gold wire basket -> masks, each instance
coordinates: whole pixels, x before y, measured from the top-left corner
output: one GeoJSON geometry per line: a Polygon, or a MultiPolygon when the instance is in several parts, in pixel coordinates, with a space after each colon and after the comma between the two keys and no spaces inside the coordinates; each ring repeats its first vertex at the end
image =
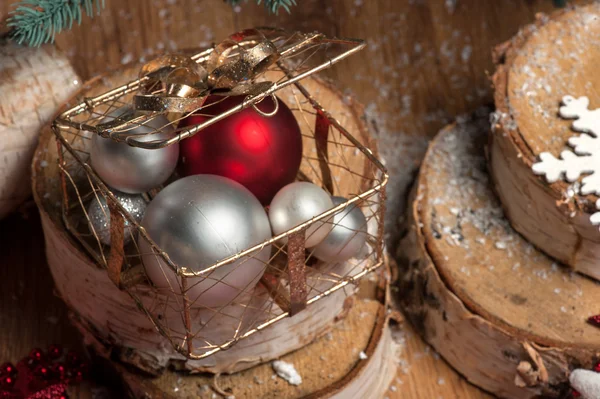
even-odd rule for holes
{"type": "MultiPolygon", "coordinates": [[[[62,197],[62,216],[66,227],[93,259],[107,270],[108,275],[117,286],[128,293],[161,334],[166,337],[178,352],[190,359],[201,359],[232,346],[238,341],[301,311],[307,306],[357,281],[383,265],[383,217],[385,209],[385,188],[388,178],[385,168],[372,151],[329,114],[299,81],[332,65],[364,47],[363,41],[328,38],[321,34],[287,33],[278,29],[260,28],[238,33],[219,45],[190,57],[200,68],[194,76],[202,78],[200,83],[167,78],[161,66],[142,69],[140,78],[98,96],[89,98],[61,114],[52,125],[57,138],[62,197]],[[247,107],[252,107],[274,93],[289,106],[301,127],[303,139],[303,160],[296,180],[314,182],[330,194],[345,197],[347,201],[286,232],[222,260],[199,272],[175,263],[154,242],[136,220],[117,200],[114,194],[89,165],[90,138],[96,134],[143,148],[158,148],[171,145],[200,132],[207,126],[247,107]],[[305,248],[306,230],[315,223],[333,223],[332,216],[350,206],[359,206],[366,218],[367,243],[357,256],[345,262],[329,263],[318,260],[305,248]],[[267,246],[271,246],[271,255],[258,284],[241,289],[236,297],[225,306],[211,307],[190,300],[185,293],[192,279],[210,279],[213,272],[234,262],[243,268],[243,262],[267,246]],[[243,103],[197,126],[180,128],[179,121],[192,114],[202,112],[202,97],[209,94],[246,96],[243,103]],[[137,240],[144,240],[155,256],[178,277],[179,289],[168,293],[154,287],[146,275],[137,240]],[[139,140],[140,135],[130,134],[132,127],[145,125],[159,115],[166,116],[174,133],[167,139],[139,140]],[[92,200],[106,201],[110,223],[109,231],[98,231],[92,227],[87,209],[92,200]],[[117,118],[106,124],[105,117],[115,110],[133,104],[145,110],[141,117],[117,118]],[[99,237],[104,234],[110,236],[110,245],[105,245],[99,237]]],[[[147,203],[161,191],[162,185],[144,193],[143,198],[147,203]]],[[[146,134],[151,135],[160,132],[159,127],[146,134]]]]}

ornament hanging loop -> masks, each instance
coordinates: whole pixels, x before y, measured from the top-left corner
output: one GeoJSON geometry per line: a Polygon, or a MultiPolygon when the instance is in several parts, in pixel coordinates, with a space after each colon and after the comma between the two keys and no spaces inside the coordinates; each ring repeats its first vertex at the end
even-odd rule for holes
{"type": "Polygon", "coordinates": [[[259,109],[257,105],[261,102],[262,102],[264,98],[255,103],[252,104],[253,109],[262,116],[267,117],[272,117],[277,114],[277,113],[279,109],[279,103],[277,97],[273,94],[269,95],[274,103],[274,109],[270,112],[265,112],[259,109]]]}

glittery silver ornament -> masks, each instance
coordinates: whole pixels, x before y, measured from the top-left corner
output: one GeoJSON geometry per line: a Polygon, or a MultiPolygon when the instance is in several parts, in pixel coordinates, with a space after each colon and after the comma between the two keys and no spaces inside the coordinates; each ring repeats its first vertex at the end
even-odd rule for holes
{"type": "MultiPolygon", "coordinates": [[[[333,228],[321,243],[314,247],[313,251],[313,255],[321,260],[329,262],[340,262],[350,259],[358,253],[366,242],[367,232],[367,221],[363,213],[359,207],[353,203],[340,212],[335,214],[333,220],[333,228]]],[[[347,201],[344,197],[331,197],[335,206],[339,205],[347,201]]]]}
{"type": "MultiPolygon", "coordinates": [[[[104,196],[99,195],[94,197],[87,210],[90,221],[90,227],[96,234],[102,243],[107,245],[111,245],[110,230],[110,211],[106,200],[104,196]]],[[[126,211],[139,223],[142,219],[147,204],[141,195],[134,195],[113,191],[113,194],[126,211]]],[[[124,244],[127,244],[131,239],[131,227],[129,221],[124,220],[124,244]]]]}
{"type": "MultiPolygon", "coordinates": [[[[263,207],[250,191],[238,183],[223,177],[211,175],[193,175],[178,180],[165,187],[150,203],[143,218],[142,225],[150,236],[178,267],[185,267],[192,271],[201,271],[222,260],[269,239],[271,235],[269,220],[263,207]]],[[[252,289],[262,275],[270,258],[270,246],[215,270],[204,277],[187,277],[188,299],[198,306],[217,307],[230,303],[245,290],[252,289]]],[[[146,273],[155,286],[175,294],[181,294],[181,280],[159,256],[153,252],[148,242],[141,235],[138,240],[146,273]]]]}
{"type": "MultiPolygon", "coordinates": [[[[269,213],[269,217],[274,234],[278,235],[309,220],[314,217],[333,208],[333,203],[329,194],[319,187],[311,183],[305,182],[294,182],[282,188],[275,196],[270,204],[269,213]]],[[[307,248],[315,246],[323,240],[332,228],[331,219],[325,219],[314,223],[306,230],[306,241],[305,245],[307,248]]]]}
{"type": "MultiPolygon", "coordinates": [[[[96,134],[92,137],[92,144],[90,156],[92,167],[100,177],[109,186],[124,193],[143,193],[164,183],[174,171],[178,160],[179,152],[179,147],[178,143],[159,149],[145,149],[131,146],[123,142],[118,142],[109,138],[104,138],[96,134]]],[[[128,133],[147,134],[139,140],[144,141],[152,141],[160,139],[170,138],[174,129],[166,117],[160,115],[148,121],[145,125],[133,128],[128,133]],[[162,130],[158,133],[150,134],[157,129],[162,130]]],[[[127,111],[127,107],[123,107],[114,111],[101,122],[106,123],[127,111]]]]}

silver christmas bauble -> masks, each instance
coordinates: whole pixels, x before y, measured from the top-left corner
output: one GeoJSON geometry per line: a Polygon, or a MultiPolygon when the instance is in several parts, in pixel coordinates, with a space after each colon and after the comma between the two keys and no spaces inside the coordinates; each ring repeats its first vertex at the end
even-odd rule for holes
{"type": "MultiPolygon", "coordinates": [[[[173,172],[178,161],[179,147],[178,143],[159,149],[145,149],[131,146],[123,142],[119,142],[94,134],[90,153],[91,165],[98,175],[109,186],[124,193],[143,193],[164,183],[173,172]]],[[[129,133],[142,134],[148,134],[140,138],[141,141],[152,141],[160,139],[170,138],[174,129],[166,117],[160,115],[148,121],[145,125],[134,128],[128,131],[129,133]],[[150,134],[156,129],[160,129],[160,133],[150,134]]],[[[109,122],[126,111],[128,107],[123,107],[114,111],[101,122],[109,122]]]]}
{"type": "MultiPolygon", "coordinates": [[[[111,245],[110,228],[110,211],[106,200],[104,196],[99,195],[92,200],[87,210],[90,223],[90,228],[98,237],[103,244],[107,245],[111,245]]],[[[146,203],[143,197],[139,195],[134,195],[113,191],[113,194],[126,211],[139,223],[142,219],[146,207],[146,203]]],[[[124,245],[131,241],[132,232],[129,221],[124,220],[124,245]]]]}
{"type": "MultiPolygon", "coordinates": [[[[227,178],[211,175],[193,175],[178,180],[165,187],[148,205],[142,223],[148,234],[178,267],[185,267],[192,271],[201,271],[220,261],[271,238],[271,230],[266,212],[256,197],[242,185],[227,178]]],[[[187,298],[197,306],[220,307],[234,301],[243,291],[252,289],[262,275],[270,258],[270,246],[215,270],[204,277],[187,277],[187,298]]],[[[140,236],[138,240],[146,273],[155,286],[176,295],[181,293],[181,280],[157,254],[153,253],[147,241],[140,236]]]]}
{"type": "MultiPolygon", "coordinates": [[[[367,221],[361,209],[357,205],[352,204],[333,216],[333,228],[321,243],[314,247],[313,251],[313,255],[319,259],[328,262],[339,262],[347,260],[357,255],[365,243],[367,235],[367,221]]],[[[347,201],[342,197],[331,197],[335,206],[339,205],[347,201]]]]}
{"type": "MultiPolygon", "coordinates": [[[[277,235],[303,223],[320,214],[327,211],[333,207],[333,203],[329,194],[319,187],[311,183],[305,182],[294,182],[282,188],[274,197],[270,205],[269,212],[269,217],[274,234],[277,235]]],[[[306,241],[305,246],[309,248],[314,246],[321,242],[327,235],[332,227],[330,220],[321,220],[310,225],[306,232],[306,241]]]]}

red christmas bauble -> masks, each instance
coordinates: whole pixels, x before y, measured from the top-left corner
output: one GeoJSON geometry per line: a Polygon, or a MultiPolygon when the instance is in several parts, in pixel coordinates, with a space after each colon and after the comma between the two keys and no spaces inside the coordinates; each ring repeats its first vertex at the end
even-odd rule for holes
{"type": "MultiPolygon", "coordinates": [[[[279,111],[272,117],[264,117],[250,107],[232,115],[202,130],[192,137],[182,141],[180,145],[180,173],[185,176],[199,174],[212,174],[226,177],[238,182],[247,188],[265,205],[269,204],[274,195],[284,186],[294,181],[298,172],[302,157],[302,138],[300,128],[293,113],[279,98],[279,111]]],[[[243,96],[223,98],[211,95],[207,100],[200,115],[192,115],[180,122],[182,127],[200,124],[210,118],[238,105],[244,100],[243,96]]],[[[269,113],[276,107],[274,102],[269,96],[256,106],[263,112],[269,113]]]]}

